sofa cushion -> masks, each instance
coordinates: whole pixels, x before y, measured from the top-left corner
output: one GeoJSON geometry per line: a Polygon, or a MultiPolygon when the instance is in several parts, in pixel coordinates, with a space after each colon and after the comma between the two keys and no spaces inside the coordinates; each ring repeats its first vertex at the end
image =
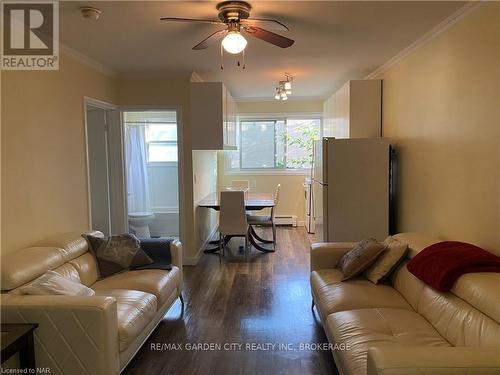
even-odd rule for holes
{"type": "Polygon", "coordinates": [[[48,270],[58,267],[64,263],[63,249],[54,247],[31,247],[7,254],[2,256],[1,267],[1,290],[10,290],[18,287],[42,275],[48,270]]]}
{"type": "Polygon", "coordinates": [[[406,266],[408,262],[407,259],[398,265],[391,278],[393,287],[410,303],[414,310],[417,310],[419,301],[421,297],[421,294],[425,286],[425,284],[408,271],[406,266]]]}
{"type": "Polygon", "coordinates": [[[94,284],[98,278],[98,274],[97,265],[94,256],[90,252],[86,252],[86,253],[74,259],[69,262],[77,271],[79,275],[81,281],[84,285],[89,286],[94,284]]]}
{"type": "Polygon", "coordinates": [[[153,319],[157,310],[157,301],[155,296],[151,294],[133,290],[117,289],[102,289],[96,291],[96,295],[114,297],[117,302],[117,317],[118,325],[119,347],[120,352],[126,349],[129,345],[146,327],[153,319]]]}
{"type": "MultiPolygon", "coordinates": [[[[67,232],[68,233],[59,234],[46,238],[38,242],[35,246],[54,247],[62,249],[63,256],[66,262],[76,258],[82,255],[88,251],[88,245],[86,240],[82,236],[82,232],[67,232]]],[[[83,233],[87,235],[99,236],[103,237],[103,233],[98,231],[93,230],[83,232],[83,233]]]]}
{"type": "Polygon", "coordinates": [[[461,276],[457,281],[451,291],[454,294],[470,304],[500,324],[500,304],[498,298],[498,289],[500,285],[500,274],[496,273],[488,273],[472,273],[461,276]]]}
{"type": "Polygon", "coordinates": [[[388,285],[376,285],[364,278],[354,278],[347,281],[340,282],[343,273],[336,269],[325,269],[311,272],[311,285],[316,304],[323,318],[330,314],[341,311],[369,308],[382,307],[387,307],[411,310],[412,308],[400,294],[395,289],[388,285]]]}
{"type": "Polygon", "coordinates": [[[93,290],[112,289],[121,289],[136,290],[156,295],[158,306],[162,306],[166,302],[168,298],[179,284],[180,273],[178,268],[173,265],[172,270],[168,271],[155,269],[139,270],[134,270],[116,274],[101,280],[92,285],[93,290]]]}
{"type": "Polygon", "coordinates": [[[366,374],[367,352],[371,347],[392,345],[397,346],[407,346],[446,347],[451,345],[442,338],[432,325],[416,312],[404,309],[384,308],[373,308],[338,312],[328,316],[326,323],[327,334],[334,343],[347,345],[347,350],[333,352],[337,362],[337,365],[347,374],[366,374]]]}
{"type": "MultiPolygon", "coordinates": [[[[462,299],[456,296],[452,293],[443,293],[435,290],[428,286],[425,286],[422,292],[417,311],[428,321],[432,324],[439,333],[449,342],[454,346],[485,347],[497,346],[500,347],[500,325],[493,319],[462,299]]],[[[488,296],[492,304],[498,303],[498,290],[496,294],[492,293],[488,296]]]]}
{"type": "Polygon", "coordinates": [[[55,272],[66,278],[75,282],[81,283],[81,280],[78,272],[74,266],[73,266],[69,263],[64,263],[64,264],[52,270],[55,272]]]}

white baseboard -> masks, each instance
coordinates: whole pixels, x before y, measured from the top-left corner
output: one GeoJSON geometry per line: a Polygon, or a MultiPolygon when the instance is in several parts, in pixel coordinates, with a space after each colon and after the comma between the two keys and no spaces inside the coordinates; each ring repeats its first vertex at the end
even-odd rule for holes
{"type": "Polygon", "coordinates": [[[203,251],[207,246],[209,242],[213,237],[217,230],[217,226],[215,226],[210,232],[209,236],[207,237],[202,245],[198,250],[195,256],[191,257],[184,257],[183,260],[183,264],[186,265],[197,265],[203,253],[203,251]]]}

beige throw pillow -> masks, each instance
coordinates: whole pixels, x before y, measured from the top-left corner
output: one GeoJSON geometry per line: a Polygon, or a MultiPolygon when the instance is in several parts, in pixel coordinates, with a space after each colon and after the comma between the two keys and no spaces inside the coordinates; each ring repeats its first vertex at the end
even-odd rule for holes
{"type": "Polygon", "coordinates": [[[341,258],[338,266],[343,273],[343,277],[342,281],[352,278],[360,274],[373,263],[380,253],[385,249],[385,245],[378,242],[373,239],[368,239],[357,243],[354,247],[341,258]]]}
{"type": "Polygon", "coordinates": [[[376,284],[387,279],[397,266],[406,254],[408,246],[404,243],[402,243],[391,237],[388,237],[384,242],[386,248],[371,266],[364,271],[364,276],[372,282],[376,284]]]}
{"type": "Polygon", "coordinates": [[[65,278],[53,271],[47,271],[47,272],[30,283],[20,288],[20,293],[30,295],[61,295],[84,296],[91,296],[96,295],[94,291],[84,285],[65,278]]]}

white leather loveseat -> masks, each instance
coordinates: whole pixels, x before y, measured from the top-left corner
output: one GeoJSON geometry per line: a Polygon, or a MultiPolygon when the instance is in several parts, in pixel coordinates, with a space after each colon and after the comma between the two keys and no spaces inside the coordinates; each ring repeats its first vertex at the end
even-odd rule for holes
{"type": "MultiPolygon", "coordinates": [[[[500,273],[472,273],[461,276],[449,293],[437,292],[412,275],[406,268],[407,258],[394,273],[390,284],[376,285],[361,276],[341,283],[342,274],[335,267],[342,256],[352,247],[352,243],[320,243],[311,245],[311,286],[313,298],[330,344],[337,367],[341,374],[385,374],[389,375],[424,374],[500,374],[500,273]]],[[[392,237],[409,245],[408,259],[426,247],[442,240],[438,238],[412,233],[402,233],[392,237]]]]}
{"type": "MultiPolygon", "coordinates": [[[[105,375],[119,374],[133,357],[181,293],[182,287],[182,249],[180,241],[173,241],[170,246],[173,269],[169,271],[157,269],[127,271],[99,280],[96,262],[80,233],[68,233],[42,242],[33,247],[11,253],[2,258],[2,285],[1,305],[2,323],[38,323],[39,327],[35,331],[35,346],[37,367],[50,369],[52,374],[82,374],[105,375]],[[21,295],[18,291],[19,287],[35,279],[48,270],[53,270],[63,276],[94,289],[97,295],[89,297],[49,295],[45,296],[21,295]]],[[[87,232],[96,235],[102,234],[98,232],[87,232]]]]}

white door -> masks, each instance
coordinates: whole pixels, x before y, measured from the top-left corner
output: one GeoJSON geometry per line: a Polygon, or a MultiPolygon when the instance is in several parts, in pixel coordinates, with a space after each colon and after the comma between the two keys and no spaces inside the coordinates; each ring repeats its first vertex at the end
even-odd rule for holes
{"type": "Polygon", "coordinates": [[[89,188],[90,207],[91,223],[92,229],[101,231],[108,236],[111,232],[110,206],[109,195],[108,151],[107,140],[106,117],[106,110],[88,105],[86,108],[86,130],[87,144],[88,166],[89,188]]]}
{"type": "Polygon", "coordinates": [[[109,180],[111,232],[114,233],[123,233],[128,232],[128,226],[126,202],[125,174],[124,167],[123,132],[120,111],[116,110],[106,110],[108,158],[108,172],[109,180]]]}

